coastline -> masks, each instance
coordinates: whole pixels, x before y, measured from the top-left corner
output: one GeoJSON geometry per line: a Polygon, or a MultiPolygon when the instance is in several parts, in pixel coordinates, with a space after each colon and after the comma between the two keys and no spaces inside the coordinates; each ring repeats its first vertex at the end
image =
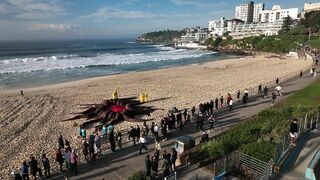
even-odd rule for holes
{"type": "MultiPolygon", "coordinates": [[[[268,55],[257,55],[218,61],[148,71],[136,72],[85,79],[71,82],[51,85],[47,86],[24,89],[24,97],[19,95],[19,90],[0,91],[0,115],[1,127],[3,131],[0,136],[1,146],[3,150],[0,154],[0,174],[7,175],[12,167],[19,166],[22,160],[28,158],[31,153],[37,155],[43,153],[52,154],[56,146],[56,138],[61,134],[67,139],[74,143],[75,147],[79,146],[77,137],[78,133],[78,127],[74,127],[74,122],[61,122],[61,120],[71,117],[71,113],[80,111],[79,104],[88,103],[99,103],[104,99],[110,98],[114,89],[119,88],[119,92],[120,97],[138,95],[142,92],[147,92],[151,101],[149,105],[165,109],[154,112],[151,117],[157,123],[165,113],[174,106],[179,109],[192,107],[201,102],[205,102],[221,94],[225,96],[229,92],[233,94],[238,89],[243,91],[246,88],[257,87],[260,82],[273,81],[278,77],[283,77],[293,73],[297,73],[301,70],[310,66],[312,62],[305,60],[299,60],[288,58],[281,58],[268,55]],[[21,144],[27,144],[27,147],[21,147],[21,144]],[[17,156],[7,156],[13,153],[17,156]]],[[[135,123],[124,122],[116,126],[116,129],[126,129],[135,123]]],[[[81,119],[78,124],[85,121],[81,119]]]]}

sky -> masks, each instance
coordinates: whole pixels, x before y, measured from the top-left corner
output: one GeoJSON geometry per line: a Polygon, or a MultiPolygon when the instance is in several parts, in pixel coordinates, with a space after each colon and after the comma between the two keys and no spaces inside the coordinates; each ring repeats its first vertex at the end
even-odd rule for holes
{"type": "MultiPolygon", "coordinates": [[[[235,6],[249,1],[246,0],[0,0],[0,41],[17,40],[82,39],[109,39],[134,38],[143,33],[153,31],[168,29],[180,30],[187,27],[194,27],[196,26],[207,27],[208,20],[213,20],[221,18],[219,17],[233,18],[235,6]]],[[[280,5],[284,8],[293,8],[297,7],[302,11],[304,0],[256,0],[255,3],[265,3],[268,10],[274,4],[280,5]]],[[[305,2],[320,2],[320,0],[308,0],[305,2]]]]}

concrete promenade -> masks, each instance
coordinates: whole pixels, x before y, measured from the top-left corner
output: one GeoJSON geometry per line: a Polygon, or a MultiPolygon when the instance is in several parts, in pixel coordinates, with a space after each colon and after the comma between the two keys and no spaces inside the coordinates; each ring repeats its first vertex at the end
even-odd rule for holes
{"type": "MultiPolygon", "coordinates": [[[[110,180],[126,180],[134,171],[145,170],[145,163],[144,159],[147,154],[154,154],[154,143],[149,143],[149,150],[141,155],[140,156],[138,150],[139,146],[133,147],[132,143],[129,143],[124,146],[123,150],[113,153],[109,150],[105,151],[101,157],[94,163],[82,164],[78,164],[79,174],[70,178],[76,180],[85,180],[92,179],[103,180],[101,179],[110,180]]],[[[255,115],[260,111],[265,109],[271,106],[270,90],[274,90],[269,88],[269,98],[263,99],[259,97],[254,98],[249,96],[249,102],[247,107],[243,108],[242,105],[236,105],[232,111],[224,110],[218,114],[218,121],[215,125],[213,130],[209,131],[209,136],[211,137],[226,130],[230,127],[235,125],[255,115]]],[[[295,78],[283,83],[279,82],[284,92],[284,96],[277,96],[276,103],[288,97],[297,91],[305,87],[315,81],[309,74],[304,74],[302,78],[295,78]]],[[[183,135],[190,135],[196,138],[196,144],[198,144],[201,136],[201,132],[195,128],[194,122],[188,126],[186,126],[181,130],[177,130],[171,133],[170,139],[166,141],[161,141],[162,150],[166,149],[170,153],[176,137],[183,135]]],[[[183,173],[178,170],[178,175],[179,179],[188,179],[198,174],[199,179],[207,179],[213,175],[199,168],[196,165],[187,169],[183,169],[183,173]]],[[[310,145],[310,150],[305,150],[307,155],[314,148],[310,145]]],[[[162,161],[160,159],[159,166],[159,171],[161,172],[162,161]]],[[[61,179],[61,176],[57,176],[50,179],[61,179]]],[[[207,122],[204,127],[209,129],[209,125],[207,122]]],[[[312,140],[308,144],[314,144],[312,140]]]]}

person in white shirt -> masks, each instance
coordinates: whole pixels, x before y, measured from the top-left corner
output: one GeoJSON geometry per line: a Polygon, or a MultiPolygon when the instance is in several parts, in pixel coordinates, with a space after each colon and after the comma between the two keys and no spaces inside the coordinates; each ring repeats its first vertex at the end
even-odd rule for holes
{"type": "Polygon", "coordinates": [[[142,151],[141,153],[142,149],[148,150],[148,148],[146,142],[146,136],[143,132],[143,134],[139,139],[140,145],[140,149],[139,154],[142,154],[142,151]]]}
{"type": "Polygon", "coordinates": [[[279,86],[276,86],[275,90],[277,91],[278,95],[280,95],[280,97],[283,93],[281,86],[277,85],[279,86]]]}

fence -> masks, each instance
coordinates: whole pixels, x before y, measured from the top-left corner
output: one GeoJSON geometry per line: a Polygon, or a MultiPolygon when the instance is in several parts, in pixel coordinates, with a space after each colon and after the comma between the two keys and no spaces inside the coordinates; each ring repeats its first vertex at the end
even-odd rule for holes
{"type": "Polygon", "coordinates": [[[165,180],[177,180],[177,173],[175,172],[173,173],[168,176],[163,179],[165,180]]]}
{"type": "Polygon", "coordinates": [[[238,151],[235,151],[221,159],[214,162],[213,167],[214,171],[214,175],[217,176],[224,173],[232,170],[241,171],[248,176],[252,177],[254,179],[268,179],[272,174],[273,160],[270,160],[270,162],[265,162],[248,155],[245,154],[238,151]]]}

